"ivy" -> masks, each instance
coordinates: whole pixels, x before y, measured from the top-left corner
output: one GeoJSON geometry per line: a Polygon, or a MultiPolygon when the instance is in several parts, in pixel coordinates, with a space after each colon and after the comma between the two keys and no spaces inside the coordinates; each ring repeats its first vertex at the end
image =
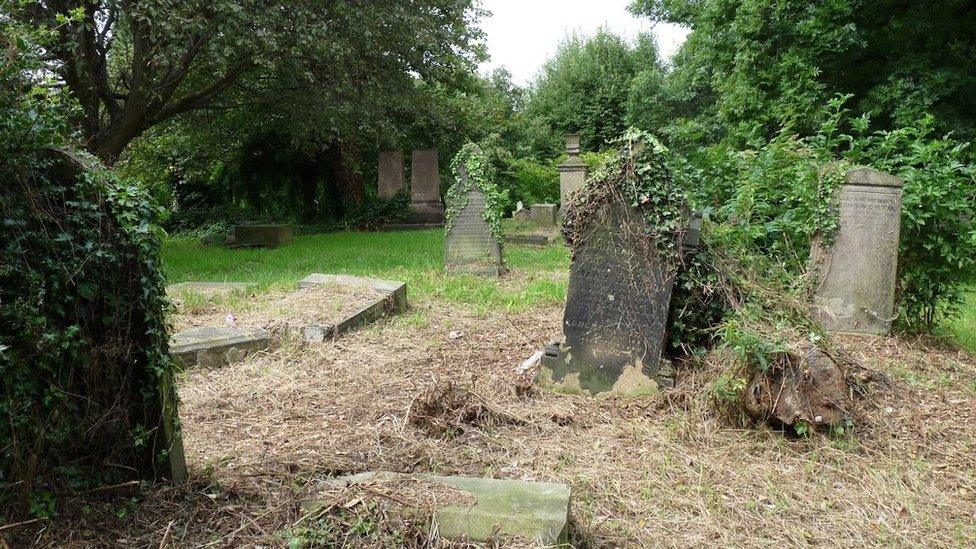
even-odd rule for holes
{"type": "Polygon", "coordinates": [[[503,206],[507,199],[506,194],[495,185],[496,171],[479,145],[470,141],[462,147],[450,164],[455,181],[447,191],[445,201],[447,205],[446,216],[446,232],[450,231],[457,216],[468,205],[468,193],[476,188],[485,196],[486,204],[483,218],[489,226],[491,234],[500,241],[503,237],[501,223],[503,206]]]}

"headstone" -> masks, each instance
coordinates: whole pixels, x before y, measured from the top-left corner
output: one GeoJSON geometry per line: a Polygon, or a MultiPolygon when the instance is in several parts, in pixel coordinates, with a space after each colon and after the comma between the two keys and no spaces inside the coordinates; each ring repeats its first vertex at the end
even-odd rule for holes
{"type": "Polygon", "coordinates": [[[528,221],[531,217],[531,212],[525,208],[523,203],[520,200],[517,204],[516,209],[512,216],[516,221],[523,222],[528,221]]]}
{"type": "Polygon", "coordinates": [[[556,226],[557,214],[557,206],[554,204],[534,204],[531,209],[532,220],[538,225],[542,227],[556,226]]]}
{"type": "MultiPolygon", "coordinates": [[[[484,218],[486,203],[485,195],[475,187],[465,194],[467,203],[452,221],[446,236],[445,247],[445,266],[449,271],[490,276],[497,276],[503,272],[501,245],[498,239],[492,234],[490,226],[484,218]]],[[[462,172],[461,178],[467,179],[467,175],[462,172]]]]}
{"type": "Polygon", "coordinates": [[[388,199],[394,197],[403,189],[405,181],[404,168],[404,156],[402,151],[382,151],[379,156],[378,179],[378,194],[380,198],[388,199]]]}
{"type": "Polygon", "coordinates": [[[569,157],[557,167],[560,174],[560,197],[562,206],[565,208],[569,201],[570,195],[584,186],[587,174],[587,167],[579,157],[580,150],[580,135],[567,135],[567,152],[569,157]]]}
{"type": "Polygon", "coordinates": [[[292,225],[282,224],[269,224],[267,225],[239,225],[235,227],[234,236],[234,243],[235,247],[267,247],[274,248],[290,244],[294,237],[292,225]]]}
{"type": "Polygon", "coordinates": [[[203,327],[190,329],[173,335],[170,341],[170,352],[178,364],[185,368],[196,365],[207,367],[219,367],[241,361],[251,353],[268,348],[270,342],[269,335],[265,330],[257,328],[215,327],[203,327]]]}
{"type": "Polygon", "coordinates": [[[439,159],[437,150],[413,151],[411,169],[411,193],[412,201],[411,205],[412,213],[409,219],[410,223],[438,224],[444,222],[445,209],[441,201],[440,194],[439,159]]]}
{"type": "MultiPolygon", "coordinates": [[[[433,529],[444,539],[486,542],[500,536],[515,536],[541,546],[562,546],[568,542],[571,488],[565,484],[459,477],[449,477],[420,474],[409,475],[400,473],[370,472],[337,478],[324,483],[323,489],[332,492],[339,490],[355,491],[358,485],[388,493],[397,486],[421,484],[428,493],[440,487],[457,492],[464,499],[446,497],[433,505],[433,529]]],[[[301,507],[307,513],[314,513],[332,504],[332,500],[319,498],[303,501],[301,507]]],[[[403,508],[404,513],[417,512],[418,509],[403,508]]]]}
{"type": "Polygon", "coordinates": [[[835,193],[835,204],[839,211],[839,227],[832,245],[814,244],[812,255],[813,264],[818,273],[818,284],[814,293],[814,312],[828,330],[834,332],[884,335],[889,333],[895,316],[894,302],[897,273],[903,180],[868,168],[858,168],[847,173],[845,183],[835,193]]]}

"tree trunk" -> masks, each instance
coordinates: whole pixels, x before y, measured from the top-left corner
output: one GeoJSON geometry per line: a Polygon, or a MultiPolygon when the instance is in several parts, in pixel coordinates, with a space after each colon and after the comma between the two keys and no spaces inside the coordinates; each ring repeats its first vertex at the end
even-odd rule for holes
{"type": "Polygon", "coordinates": [[[365,187],[362,176],[356,169],[357,165],[358,150],[354,143],[344,142],[337,138],[331,144],[328,151],[328,158],[341,199],[348,204],[361,205],[365,200],[365,187]]]}

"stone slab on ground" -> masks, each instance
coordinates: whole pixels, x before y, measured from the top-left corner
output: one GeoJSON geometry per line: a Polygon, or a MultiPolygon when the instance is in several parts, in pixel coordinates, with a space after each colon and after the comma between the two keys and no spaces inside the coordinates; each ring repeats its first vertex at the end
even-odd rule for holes
{"type": "Polygon", "coordinates": [[[319,286],[332,285],[359,286],[367,286],[382,295],[378,299],[368,302],[360,309],[330,325],[311,325],[301,327],[304,339],[319,342],[376,321],[390,314],[400,314],[407,309],[407,293],[406,283],[402,282],[343,275],[323,274],[312,274],[299,282],[299,290],[287,299],[300,299],[302,293],[319,286]]]}
{"type": "Polygon", "coordinates": [[[234,247],[267,247],[274,248],[290,244],[294,237],[293,226],[285,224],[249,225],[236,225],[234,232],[234,247]]]}
{"type": "Polygon", "coordinates": [[[198,295],[203,297],[209,299],[219,296],[224,296],[232,294],[236,292],[244,292],[247,288],[248,284],[237,282],[186,282],[171,284],[166,287],[166,292],[170,299],[177,299],[187,294],[198,295]]]}
{"type": "Polygon", "coordinates": [[[179,365],[185,368],[197,365],[208,367],[218,367],[241,361],[248,355],[268,348],[270,341],[268,332],[261,328],[247,327],[204,327],[189,329],[173,335],[170,340],[170,352],[179,365]]]}
{"type": "MultiPolygon", "coordinates": [[[[446,504],[434,507],[433,521],[440,535],[447,539],[465,538],[470,541],[485,542],[498,535],[517,536],[526,540],[548,546],[567,543],[572,488],[564,484],[475,478],[377,472],[370,472],[338,478],[325,482],[333,487],[342,487],[401,482],[405,480],[418,480],[446,485],[473,496],[475,501],[472,505],[446,504]]],[[[310,499],[301,503],[304,511],[312,513],[331,503],[326,501],[310,499]]]]}
{"type": "Polygon", "coordinates": [[[515,234],[505,235],[505,241],[514,244],[538,246],[548,246],[553,244],[558,241],[558,236],[554,234],[542,233],[527,233],[523,234],[515,234]]]}

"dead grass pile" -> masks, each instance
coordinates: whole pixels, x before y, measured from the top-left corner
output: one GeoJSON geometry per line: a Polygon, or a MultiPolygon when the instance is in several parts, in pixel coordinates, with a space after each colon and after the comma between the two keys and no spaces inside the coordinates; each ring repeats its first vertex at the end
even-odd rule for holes
{"type": "Polygon", "coordinates": [[[504,411],[489,402],[471,390],[462,387],[454,380],[441,380],[433,384],[420,395],[411,405],[406,419],[410,425],[420,429],[433,436],[450,436],[463,434],[467,428],[490,429],[499,425],[526,425],[527,421],[504,411]]]}

